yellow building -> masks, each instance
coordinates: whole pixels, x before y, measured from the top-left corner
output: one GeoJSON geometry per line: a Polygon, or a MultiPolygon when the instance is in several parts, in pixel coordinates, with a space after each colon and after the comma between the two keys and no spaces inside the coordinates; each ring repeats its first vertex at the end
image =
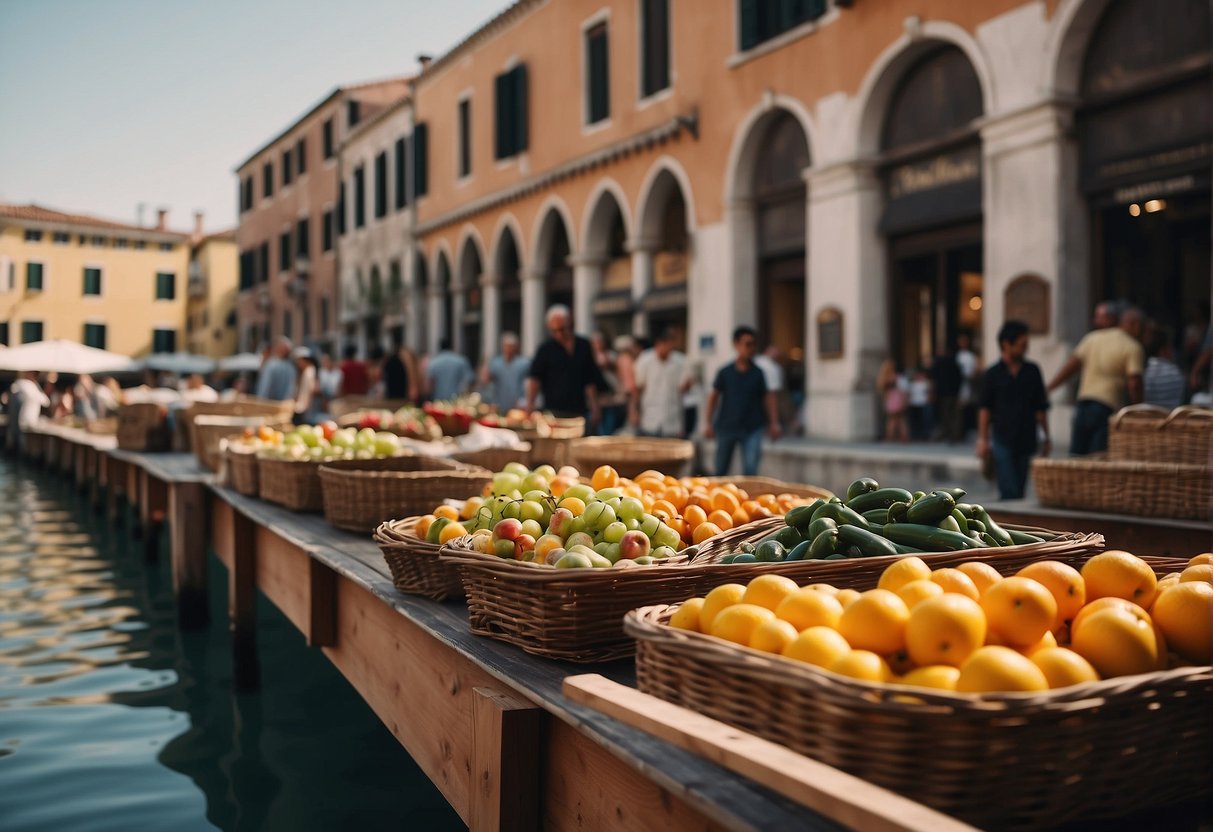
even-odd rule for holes
{"type": "Polygon", "coordinates": [[[239,290],[238,260],[234,229],[204,236],[195,236],[191,249],[188,275],[186,319],[185,323],[186,341],[184,349],[191,353],[219,358],[234,354],[237,350],[238,332],[236,324],[236,305],[239,290]]]}
{"type": "Polygon", "coordinates": [[[53,210],[34,205],[0,204],[0,343],[11,345],[51,339],[71,340],[135,357],[149,353],[181,350],[186,306],[186,279],[190,255],[189,236],[166,230],[167,211],[160,211],[155,227],[144,227],[53,210]]]}

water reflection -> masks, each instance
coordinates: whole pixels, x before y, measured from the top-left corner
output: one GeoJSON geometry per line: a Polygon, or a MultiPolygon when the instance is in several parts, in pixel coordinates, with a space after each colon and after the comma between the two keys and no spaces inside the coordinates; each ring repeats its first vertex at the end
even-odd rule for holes
{"type": "Polygon", "coordinates": [[[176,629],[167,562],[149,563],[124,531],[107,528],[60,477],[15,466],[0,458],[0,827],[6,830],[279,829],[458,829],[463,825],[373,714],[318,652],[310,649],[279,613],[262,600],[258,622],[263,688],[257,695],[232,693],[229,643],[225,625],[225,572],[211,559],[211,627],[183,634],[176,629]]]}

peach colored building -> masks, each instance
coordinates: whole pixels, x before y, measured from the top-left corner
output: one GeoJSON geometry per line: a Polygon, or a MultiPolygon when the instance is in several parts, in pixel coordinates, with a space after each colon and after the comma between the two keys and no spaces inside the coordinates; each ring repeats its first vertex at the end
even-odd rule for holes
{"type": "Polygon", "coordinates": [[[256,349],[273,338],[285,335],[296,342],[332,348],[339,338],[336,255],[340,206],[338,152],[346,134],[408,93],[408,79],[396,78],[337,88],[237,167],[239,222],[236,232],[240,273],[237,313],[242,350],[256,349]]]}
{"type": "MultiPolygon", "coordinates": [[[[685,331],[687,352],[709,373],[730,357],[732,327],[749,322],[783,354],[790,384],[803,390],[808,432],[825,437],[866,438],[876,430],[876,368],[888,354],[906,366],[920,364],[969,333],[986,361],[997,356],[996,329],[1007,316],[1027,318],[1033,327],[1033,356],[1051,373],[1087,329],[1092,303],[1103,297],[1131,299],[1178,333],[1208,321],[1211,125],[1209,4],[1192,0],[521,0],[427,66],[413,84],[414,135],[420,134],[414,226],[421,258],[406,278],[429,289],[430,304],[412,316],[432,347],[445,335],[472,358],[491,355],[500,330],[518,328],[528,353],[540,342],[544,305],[560,300],[574,308],[576,329],[645,334],[668,324],[685,331]]],[[[1065,436],[1067,407],[1054,409],[1056,435],[1065,436]]]]}

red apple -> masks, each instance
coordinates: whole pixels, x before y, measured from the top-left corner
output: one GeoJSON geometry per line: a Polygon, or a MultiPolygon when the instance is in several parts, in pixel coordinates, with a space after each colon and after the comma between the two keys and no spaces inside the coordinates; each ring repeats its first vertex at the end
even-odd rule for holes
{"type": "Polygon", "coordinates": [[[498,539],[517,541],[522,533],[522,525],[520,520],[511,518],[500,520],[493,529],[494,536],[498,539]]]}
{"type": "Polygon", "coordinates": [[[514,542],[515,548],[515,558],[520,559],[526,553],[535,550],[536,540],[532,535],[526,534],[519,534],[514,542]]]}
{"type": "Polygon", "coordinates": [[[332,420],[323,422],[320,426],[325,440],[331,440],[333,436],[339,428],[338,424],[332,420]]]}
{"type": "Polygon", "coordinates": [[[630,530],[624,534],[619,544],[621,558],[633,560],[649,555],[651,548],[651,541],[641,530],[630,530]]]}

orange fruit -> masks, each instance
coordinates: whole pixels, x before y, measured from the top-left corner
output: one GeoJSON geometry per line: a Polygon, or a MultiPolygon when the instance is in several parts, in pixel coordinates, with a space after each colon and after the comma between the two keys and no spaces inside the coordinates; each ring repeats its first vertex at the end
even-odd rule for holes
{"type": "Polygon", "coordinates": [[[772,618],[760,624],[750,637],[749,646],[754,649],[769,653],[782,654],[786,647],[798,638],[799,633],[796,628],[788,622],[776,618],[772,618]]]}
{"type": "Polygon", "coordinates": [[[1189,560],[1188,565],[1192,566],[1204,564],[1213,564],[1213,553],[1206,552],[1194,556],[1189,560]]]}
{"type": "Polygon", "coordinates": [[[1192,582],[1200,582],[1208,584],[1213,584],[1213,564],[1199,564],[1186,567],[1181,573],[1179,583],[1192,582]]]}
{"type": "Polygon", "coordinates": [[[901,676],[913,669],[915,665],[910,656],[906,648],[902,648],[894,652],[883,656],[891,671],[890,681],[894,681],[901,676]]]}
{"type": "Polygon", "coordinates": [[[891,591],[877,588],[863,593],[849,605],[845,605],[839,621],[839,631],[852,647],[880,654],[891,654],[905,646],[905,631],[910,612],[904,601],[891,591]]]}
{"type": "Polygon", "coordinates": [[[735,494],[728,490],[724,489],[717,489],[712,492],[711,501],[711,506],[713,510],[721,510],[730,514],[734,511],[740,508],[740,501],[735,494]]]}
{"type": "Polygon", "coordinates": [[[1044,634],[1039,641],[1031,645],[1024,647],[1015,648],[1024,655],[1030,657],[1042,650],[1050,648],[1054,648],[1058,646],[1057,638],[1051,630],[1044,634]]]}
{"type": "Polygon", "coordinates": [[[612,467],[608,465],[604,465],[597,468],[593,473],[591,479],[591,485],[596,491],[602,489],[615,487],[619,485],[620,478],[618,472],[612,467]]]}
{"type": "Polygon", "coordinates": [[[1082,566],[1081,574],[1085,583],[1087,600],[1095,600],[1105,597],[1119,597],[1133,602],[1144,608],[1149,606],[1155,596],[1157,580],[1152,568],[1139,558],[1125,551],[1113,550],[1093,556],[1082,566]]]}
{"type": "Polygon", "coordinates": [[[653,502],[648,510],[648,512],[664,520],[668,520],[678,516],[679,512],[675,506],[667,500],[660,499],[653,502]]]}
{"type": "Polygon", "coordinates": [[[413,531],[416,536],[424,539],[426,536],[430,527],[437,518],[434,514],[428,514],[419,517],[415,524],[413,531]]]}
{"type": "Polygon", "coordinates": [[[713,510],[708,516],[708,523],[713,524],[722,530],[729,530],[734,526],[732,516],[729,512],[722,510],[713,510]]]}
{"type": "Polygon", "coordinates": [[[896,593],[912,611],[920,602],[945,594],[942,586],[928,579],[924,580],[920,579],[908,582],[896,590],[896,593]]]}
{"type": "Polygon", "coordinates": [[[693,543],[698,544],[721,533],[722,529],[718,526],[710,522],[704,522],[695,527],[692,534],[692,539],[693,543]]]}
{"type": "Polygon", "coordinates": [[[831,597],[837,598],[840,590],[830,584],[822,583],[814,583],[803,588],[808,589],[827,594],[831,597]]]}
{"type": "Polygon", "coordinates": [[[828,667],[852,650],[842,635],[832,628],[824,626],[813,626],[801,632],[796,639],[785,647],[782,654],[785,657],[821,667],[828,667]]]}
{"type": "Polygon", "coordinates": [[[1146,611],[1129,600],[1110,596],[1089,602],[1082,608],[1071,623],[1069,629],[1071,635],[1085,618],[1102,609],[1119,607],[1143,613],[1146,611]]]}
{"type": "Polygon", "coordinates": [[[702,524],[707,522],[707,513],[700,507],[696,505],[689,505],[683,511],[683,518],[693,529],[702,524]]]}
{"type": "Polygon", "coordinates": [[[444,504],[436,508],[432,514],[437,518],[444,518],[453,521],[459,520],[459,511],[453,506],[444,504]]]}
{"type": "Polygon", "coordinates": [[[947,593],[923,601],[911,610],[905,631],[906,645],[911,660],[918,666],[941,664],[959,667],[972,652],[984,644],[987,628],[985,615],[980,605],[972,599],[955,593],[947,593]]]}
{"type": "Polygon", "coordinates": [[[466,500],[459,512],[459,518],[463,520],[471,520],[477,513],[484,504],[483,498],[473,496],[466,500]]]}
{"type": "Polygon", "coordinates": [[[797,584],[789,578],[774,574],[765,574],[752,579],[746,587],[742,602],[761,606],[774,611],[780,606],[782,601],[789,596],[799,591],[797,584]]]}
{"type": "Polygon", "coordinates": [[[760,511],[762,508],[760,504],[753,500],[746,500],[742,502],[740,509],[750,516],[754,516],[756,512],[760,511]]]}
{"type": "Polygon", "coordinates": [[[1026,647],[1037,642],[1053,627],[1057,614],[1057,604],[1049,590],[1035,580],[1017,576],[1004,579],[990,587],[980,600],[980,605],[985,612],[989,629],[1008,645],[1014,647],[1026,647]]]}
{"type": "Polygon", "coordinates": [[[700,632],[705,633],[711,632],[711,625],[715,617],[724,609],[740,602],[745,592],[745,585],[731,583],[721,585],[714,588],[707,594],[700,612],[700,632]]]}
{"type": "Polygon", "coordinates": [[[739,644],[748,646],[755,631],[764,621],[774,618],[773,612],[763,607],[751,604],[737,603],[723,609],[713,618],[708,632],[713,636],[739,644]]]}
{"type": "Polygon", "coordinates": [[[948,593],[954,593],[966,596],[975,601],[981,597],[974,582],[964,573],[954,568],[942,568],[933,571],[930,576],[930,580],[938,584],[948,593]]]}
{"type": "Polygon", "coordinates": [[[1154,622],[1162,631],[1169,646],[1182,658],[1198,664],[1213,664],[1213,585],[1190,581],[1163,589],[1155,601],[1151,613],[1154,622]]]}
{"type": "Polygon", "coordinates": [[[549,487],[551,494],[556,497],[561,497],[569,487],[576,481],[568,477],[558,476],[551,480],[549,487]]]}
{"type": "Polygon", "coordinates": [[[1029,659],[1044,673],[1050,689],[1060,688],[1073,685],[1099,681],[1099,675],[1086,659],[1071,650],[1060,647],[1043,648],[1029,655],[1029,659]]]}
{"type": "Polygon", "coordinates": [[[465,527],[460,523],[456,521],[452,521],[442,528],[439,534],[439,544],[445,544],[457,538],[466,536],[468,533],[465,527]]]}
{"type": "Polygon", "coordinates": [[[1029,565],[1017,572],[1018,576],[1033,579],[1040,583],[1052,594],[1057,605],[1057,615],[1054,625],[1054,629],[1070,622],[1086,602],[1085,583],[1080,573],[1069,565],[1056,561],[1040,561],[1029,565]]]}
{"type": "Polygon", "coordinates": [[[1148,614],[1138,608],[1110,607],[1095,612],[1084,618],[1072,633],[1071,648],[1090,662],[1099,674],[1104,678],[1145,673],[1165,667],[1166,649],[1163,637],[1156,629],[1148,614]]]}
{"type": "Polygon", "coordinates": [[[701,612],[705,602],[703,597],[695,597],[689,599],[679,606],[672,615],[669,623],[671,627],[699,632],[700,630],[699,624],[701,612]]]}
{"type": "Polygon", "coordinates": [[[579,498],[573,497],[566,497],[559,502],[558,507],[567,509],[576,516],[580,516],[585,511],[586,505],[584,501],[579,498]]]}
{"type": "Polygon", "coordinates": [[[806,587],[785,596],[774,610],[777,617],[792,624],[799,632],[815,626],[825,626],[837,629],[843,611],[842,606],[833,595],[806,587]]]}
{"type": "Polygon", "coordinates": [[[837,591],[836,598],[844,609],[861,596],[857,590],[846,588],[837,591]]]}
{"type": "Polygon", "coordinates": [[[929,665],[911,670],[900,680],[900,684],[912,686],[955,691],[960,672],[958,668],[946,665],[929,665]]]}
{"type": "Polygon", "coordinates": [[[841,675],[872,682],[887,682],[893,675],[885,660],[880,656],[870,651],[860,649],[851,651],[834,661],[828,669],[841,675]]]}
{"type": "Polygon", "coordinates": [[[988,645],[975,650],[960,668],[955,690],[962,692],[1003,692],[1042,691],[1048,689],[1048,681],[1042,670],[1026,657],[1007,647],[988,645]]]}
{"type": "Polygon", "coordinates": [[[731,522],[733,526],[739,526],[751,522],[751,517],[743,509],[739,508],[731,514],[731,522]]]}
{"type": "Polygon", "coordinates": [[[1002,575],[990,565],[979,561],[972,561],[961,564],[956,568],[970,578],[981,595],[992,585],[1002,580],[1002,575]]]}
{"type": "Polygon", "coordinates": [[[921,558],[914,556],[909,556],[896,561],[885,568],[878,581],[878,588],[885,589],[896,593],[902,586],[917,580],[929,579],[931,575],[931,569],[921,558]]]}

